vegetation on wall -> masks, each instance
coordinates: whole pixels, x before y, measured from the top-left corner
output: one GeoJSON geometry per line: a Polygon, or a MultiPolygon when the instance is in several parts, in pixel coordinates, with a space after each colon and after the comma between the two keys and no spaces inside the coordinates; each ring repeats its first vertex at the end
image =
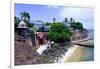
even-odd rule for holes
{"type": "Polygon", "coordinates": [[[69,26],[75,30],[77,29],[81,31],[84,29],[82,23],[78,22],[75,22],[71,23],[71,26],[69,26]]]}

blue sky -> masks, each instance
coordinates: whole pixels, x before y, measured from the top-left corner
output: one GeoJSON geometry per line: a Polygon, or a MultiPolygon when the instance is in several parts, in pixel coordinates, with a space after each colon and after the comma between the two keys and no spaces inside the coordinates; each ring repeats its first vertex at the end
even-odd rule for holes
{"type": "Polygon", "coordinates": [[[94,21],[94,12],[93,8],[87,8],[73,7],[65,7],[57,6],[45,5],[41,5],[27,4],[15,4],[14,10],[15,14],[15,16],[19,17],[20,19],[21,15],[20,17],[20,13],[25,11],[29,13],[31,17],[31,21],[36,20],[41,20],[45,22],[52,22],[52,20],[55,16],[57,22],[58,21],[64,21],[64,18],[67,17],[69,21],[70,17],[71,17],[75,19],[75,21],[81,22],[85,28],[90,29],[94,29],[94,23],[93,25],[94,21]]]}

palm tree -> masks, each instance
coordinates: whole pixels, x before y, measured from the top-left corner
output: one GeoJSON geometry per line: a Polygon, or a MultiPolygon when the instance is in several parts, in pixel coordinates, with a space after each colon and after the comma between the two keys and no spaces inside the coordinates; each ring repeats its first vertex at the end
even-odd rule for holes
{"type": "Polygon", "coordinates": [[[26,23],[28,27],[32,27],[32,24],[30,22],[30,17],[29,13],[24,11],[25,12],[20,13],[21,17],[21,21],[22,20],[26,23]]]}
{"type": "Polygon", "coordinates": [[[29,21],[30,20],[30,16],[29,13],[24,11],[25,12],[20,13],[21,17],[22,20],[25,21],[29,21]]]}

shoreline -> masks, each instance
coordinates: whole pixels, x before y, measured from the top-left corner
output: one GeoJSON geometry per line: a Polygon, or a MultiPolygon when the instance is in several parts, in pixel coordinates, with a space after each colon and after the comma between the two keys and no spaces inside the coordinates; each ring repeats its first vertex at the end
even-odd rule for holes
{"type": "Polygon", "coordinates": [[[63,63],[68,62],[74,62],[79,60],[82,54],[80,52],[79,52],[80,50],[80,46],[76,45],[72,47],[68,49],[68,50],[65,54],[61,60],[61,63],[65,62],[63,63]],[[78,48],[79,50],[77,50],[78,48]],[[77,54],[79,54],[80,53],[80,55],[77,54]],[[74,58],[74,56],[75,56],[75,57],[74,58]],[[77,55],[78,55],[78,56],[77,56],[77,55]]]}

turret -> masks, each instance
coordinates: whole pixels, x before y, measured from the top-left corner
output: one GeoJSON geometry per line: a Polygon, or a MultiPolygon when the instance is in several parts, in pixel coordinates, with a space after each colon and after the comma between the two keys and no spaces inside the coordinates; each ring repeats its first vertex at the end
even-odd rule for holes
{"type": "Polygon", "coordinates": [[[18,34],[19,36],[23,36],[25,39],[27,36],[27,32],[28,28],[26,23],[23,21],[21,21],[18,25],[17,30],[18,28],[18,34]]]}

